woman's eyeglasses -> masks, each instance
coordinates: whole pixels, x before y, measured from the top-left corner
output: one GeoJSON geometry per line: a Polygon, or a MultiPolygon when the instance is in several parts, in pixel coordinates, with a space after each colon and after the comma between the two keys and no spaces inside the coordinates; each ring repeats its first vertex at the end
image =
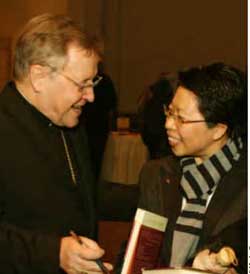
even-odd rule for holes
{"type": "Polygon", "coordinates": [[[187,120],[181,116],[176,114],[174,114],[173,110],[172,110],[166,106],[165,105],[163,106],[164,110],[164,114],[166,115],[167,119],[172,118],[176,123],[176,124],[180,125],[187,124],[195,123],[208,122],[205,120],[187,120]]]}

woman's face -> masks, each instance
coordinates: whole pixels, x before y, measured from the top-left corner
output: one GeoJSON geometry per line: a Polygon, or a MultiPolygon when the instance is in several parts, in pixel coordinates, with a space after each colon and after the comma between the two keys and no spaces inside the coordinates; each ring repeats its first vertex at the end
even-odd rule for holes
{"type": "Polygon", "coordinates": [[[181,86],[179,86],[176,91],[174,98],[170,104],[166,119],[165,127],[167,132],[169,143],[174,154],[178,156],[191,156],[195,157],[197,162],[201,162],[205,159],[208,158],[218,150],[225,144],[227,137],[223,136],[218,137],[218,129],[216,124],[214,127],[208,127],[204,117],[199,111],[197,97],[193,92],[181,86]]]}

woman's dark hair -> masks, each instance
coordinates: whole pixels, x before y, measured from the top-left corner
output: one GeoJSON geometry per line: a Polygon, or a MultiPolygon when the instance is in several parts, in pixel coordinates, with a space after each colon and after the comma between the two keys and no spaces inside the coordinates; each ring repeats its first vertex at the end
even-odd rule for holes
{"type": "Polygon", "coordinates": [[[241,71],[231,66],[226,65],[222,63],[215,63],[210,65],[197,68],[193,68],[179,73],[179,78],[178,85],[192,91],[198,98],[198,104],[200,112],[203,114],[209,126],[213,126],[213,124],[220,123],[226,124],[228,127],[228,136],[234,138],[245,135],[247,127],[247,98],[246,75],[241,71]]]}

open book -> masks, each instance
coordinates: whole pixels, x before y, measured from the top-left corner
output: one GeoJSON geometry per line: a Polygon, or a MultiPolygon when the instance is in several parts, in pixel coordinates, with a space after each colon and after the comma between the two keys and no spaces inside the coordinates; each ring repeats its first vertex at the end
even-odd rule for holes
{"type": "Polygon", "coordinates": [[[126,250],[123,267],[121,273],[122,274],[141,274],[142,268],[152,268],[156,267],[158,260],[159,255],[167,223],[167,218],[145,210],[138,208],[136,212],[132,228],[126,250]]]}
{"type": "Polygon", "coordinates": [[[142,274],[216,274],[213,272],[205,271],[192,268],[185,267],[183,268],[170,268],[152,269],[142,269],[142,274]]]}

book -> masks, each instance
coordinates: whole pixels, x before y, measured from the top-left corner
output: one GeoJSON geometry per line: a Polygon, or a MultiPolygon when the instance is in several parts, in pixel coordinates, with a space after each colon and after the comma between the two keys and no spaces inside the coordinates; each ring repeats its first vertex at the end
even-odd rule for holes
{"type": "Polygon", "coordinates": [[[192,268],[190,267],[184,267],[182,268],[168,268],[150,269],[142,269],[142,274],[215,274],[214,272],[206,271],[201,270],[192,268]]]}
{"type": "Polygon", "coordinates": [[[163,240],[164,234],[167,224],[167,218],[151,212],[138,208],[136,212],[125,253],[124,261],[122,269],[121,274],[141,274],[142,268],[152,268],[156,267],[158,261],[159,255],[163,240]]]}

